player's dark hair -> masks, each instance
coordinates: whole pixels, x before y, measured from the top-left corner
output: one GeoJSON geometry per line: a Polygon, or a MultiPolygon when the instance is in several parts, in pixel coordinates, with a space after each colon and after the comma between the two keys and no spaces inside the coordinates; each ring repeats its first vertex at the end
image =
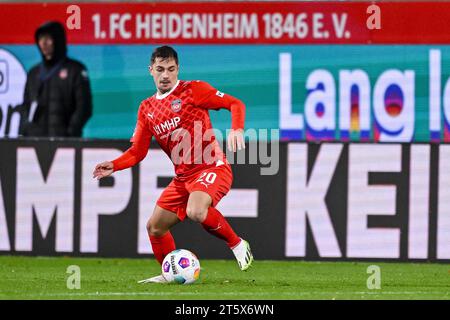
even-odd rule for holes
{"type": "Polygon", "coordinates": [[[177,53],[172,47],[168,46],[161,46],[156,48],[155,48],[151,56],[151,65],[153,65],[156,59],[156,58],[160,58],[163,60],[165,60],[173,58],[178,66],[178,57],[177,53]]]}

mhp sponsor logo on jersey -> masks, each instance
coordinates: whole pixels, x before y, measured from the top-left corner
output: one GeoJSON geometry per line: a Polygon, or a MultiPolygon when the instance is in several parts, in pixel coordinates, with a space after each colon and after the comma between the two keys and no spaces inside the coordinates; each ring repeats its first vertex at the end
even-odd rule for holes
{"type": "Polygon", "coordinates": [[[26,73],[21,63],[9,51],[0,48],[0,137],[18,137],[20,118],[20,110],[23,98],[23,94],[26,81],[26,73]]]}
{"type": "Polygon", "coordinates": [[[338,67],[333,69],[325,59],[327,55],[322,53],[323,59],[318,58],[319,64],[325,67],[312,69],[306,77],[298,72],[300,62],[293,60],[302,58],[301,54],[312,55],[307,49],[298,55],[287,52],[279,53],[279,123],[281,139],[305,139],[311,141],[326,141],[330,140],[392,142],[411,142],[416,140],[420,133],[426,132],[431,141],[450,141],[450,77],[442,72],[442,65],[447,63],[448,55],[442,60],[442,50],[432,48],[426,51],[417,49],[417,58],[421,63],[410,59],[400,58],[404,49],[394,50],[390,56],[386,54],[385,48],[362,47],[361,55],[345,57],[346,64],[340,62],[339,53],[333,58],[338,67]],[[300,107],[303,107],[303,113],[294,111],[293,99],[300,96],[300,107]],[[376,63],[368,63],[371,55],[375,55],[378,51],[383,54],[376,63]],[[305,83],[303,91],[292,83],[305,83]],[[345,64],[347,68],[338,68],[345,64]]]}
{"type": "Polygon", "coordinates": [[[158,135],[165,133],[170,130],[173,129],[177,128],[178,124],[180,123],[181,119],[180,117],[174,117],[172,118],[160,123],[153,127],[155,131],[158,135]]]}

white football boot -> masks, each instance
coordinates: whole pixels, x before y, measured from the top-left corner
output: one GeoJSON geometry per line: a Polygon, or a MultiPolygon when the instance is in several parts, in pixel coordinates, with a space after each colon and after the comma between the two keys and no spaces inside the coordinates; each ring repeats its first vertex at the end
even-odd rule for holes
{"type": "Polygon", "coordinates": [[[232,250],[235,256],[239,266],[242,271],[246,271],[251,265],[254,259],[248,242],[241,238],[241,240],[239,244],[235,246],[232,250]]]}
{"type": "Polygon", "coordinates": [[[150,283],[167,283],[167,281],[162,275],[158,275],[150,278],[139,281],[137,282],[141,284],[150,283]]]}

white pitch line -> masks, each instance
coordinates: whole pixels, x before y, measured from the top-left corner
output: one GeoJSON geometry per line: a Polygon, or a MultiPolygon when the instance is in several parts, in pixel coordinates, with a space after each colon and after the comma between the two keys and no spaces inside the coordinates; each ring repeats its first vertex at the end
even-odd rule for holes
{"type": "MultiPolygon", "coordinates": [[[[264,296],[273,295],[296,296],[319,295],[331,295],[329,296],[338,295],[411,295],[415,294],[428,295],[437,295],[448,296],[450,292],[435,292],[413,291],[406,291],[402,292],[392,291],[385,291],[383,292],[254,292],[250,293],[236,292],[223,292],[219,293],[205,292],[204,293],[198,292],[90,292],[84,293],[80,292],[60,293],[27,294],[21,295],[23,297],[56,297],[60,296],[63,297],[88,296],[92,297],[99,296],[191,296],[196,295],[221,296],[264,296]]],[[[1,296],[7,297],[7,295],[0,295],[1,296]]]]}

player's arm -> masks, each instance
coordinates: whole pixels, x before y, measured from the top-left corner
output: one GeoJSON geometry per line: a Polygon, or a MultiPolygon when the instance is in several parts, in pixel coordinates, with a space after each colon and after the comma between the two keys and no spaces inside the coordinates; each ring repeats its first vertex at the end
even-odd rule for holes
{"type": "Polygon", "coordinates": [[[147,126],[145,117],[140,107],[138,114],[138,119],[134,133],[132,139],[131,137],[132,146],[116,159],[111,161],[106,161],[96,165],[93,173],[93,177],[99,179],[111,175],[113,172],[125,169],[133,166],[143,160],[147,154],[152,136],[147,126]]]}
{"type": "Polygon", "coordinates": [[[222,93],[207,83],[202,81],[194,81],[192,84],[192,89],[194,101],[197,106],[207,109],[218,110],[223,108],[228,109],[231,113],[232,124],[231,125],[231,130],[228,136],[227,141],[228,148],[234,152],[245,148],[245,141],[243,136],[245,119],[245,104],[240,100],[228,94],[222,93]]]}

